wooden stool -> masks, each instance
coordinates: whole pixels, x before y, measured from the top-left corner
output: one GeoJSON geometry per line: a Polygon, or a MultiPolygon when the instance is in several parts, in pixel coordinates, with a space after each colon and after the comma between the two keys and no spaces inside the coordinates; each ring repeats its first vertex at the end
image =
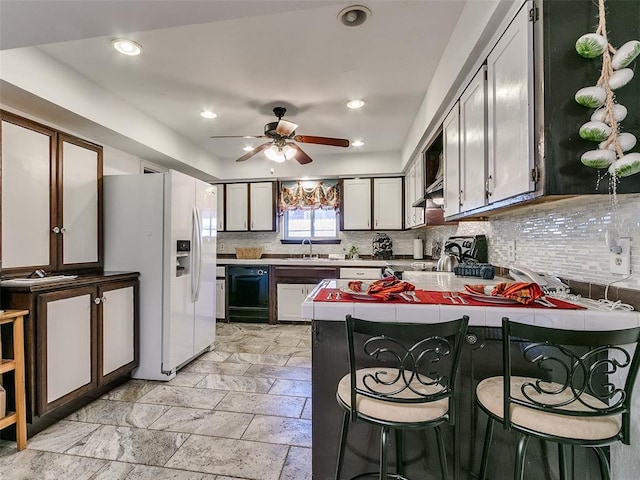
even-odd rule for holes
{"type": "Polygon", "coordinates": [[[9,310],[0,314],[0,326],[7,324],[12,324],[13,355],[13,359],[4,359],[2,353],[2,343],[0,334],[0,375],[9,372],[14,371],[14,394],[15,412],[11,412],[0,419],[0,429],[16,424],[17,451],[25,449],[27,444],[26,414],[25,387],[24,346],[24,333],[23,317],[29,313],[27,310],[9,310]]]}

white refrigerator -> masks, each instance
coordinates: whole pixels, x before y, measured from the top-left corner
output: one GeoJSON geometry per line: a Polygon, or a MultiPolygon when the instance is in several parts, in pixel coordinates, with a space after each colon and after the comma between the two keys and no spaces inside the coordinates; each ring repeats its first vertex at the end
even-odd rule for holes
{"type": "Polygon", "coordinates": [[[217,190],[211,185],[176,171],[165,173],[107,176],[103,177],[104,207],[105,271],[136,271],[140,273],[140,299],[139,308],[140,330],[140,366],[131,374],[134,378],[171,381],[179,368],[210,348],[215,338],[215,311],[217,190]]]}

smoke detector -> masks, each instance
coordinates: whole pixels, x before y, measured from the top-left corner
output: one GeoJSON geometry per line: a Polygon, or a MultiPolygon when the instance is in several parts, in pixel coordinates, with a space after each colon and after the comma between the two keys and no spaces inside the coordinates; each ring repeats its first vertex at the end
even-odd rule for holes
{"type": "Polygon", "coordinates": [[[352,5],[341,10],[337,17],[339,22],[344,26],[349,27],[356,27],[361,25],[365,23],[371,15],[371,11],[366,7],[359,5],[352,5]]]}

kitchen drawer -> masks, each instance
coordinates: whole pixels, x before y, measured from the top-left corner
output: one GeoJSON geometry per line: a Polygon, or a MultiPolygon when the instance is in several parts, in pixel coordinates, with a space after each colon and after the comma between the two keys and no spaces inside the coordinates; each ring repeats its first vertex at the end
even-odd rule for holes
{"type": "Polygon", "coordinates": [[[344,268],[340,268],[340,278],[357,279],[367,279],[376,280],[380,278],[382,272],[381,268],[374,267],[370,268],[357,268],[348,267],[344,268]]]}

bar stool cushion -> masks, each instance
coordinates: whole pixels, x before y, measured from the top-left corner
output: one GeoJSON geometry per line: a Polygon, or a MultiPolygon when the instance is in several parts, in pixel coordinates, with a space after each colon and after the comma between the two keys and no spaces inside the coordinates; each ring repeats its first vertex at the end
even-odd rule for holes
{"type": "MultiPolygon", "coordinates": [[[[613,438],[619,433],[622,423],[621,415],[616,415],[592,417],[582,417],[544,412],[521,405],[511,404],[511,420],[513,424],[539,433],[570,439],[585,440],[600,440],[613,438]]],[[[479,382],[476,391],[477,398],[483,407],[497,417],[502,419],[504,414],[503,407],[504,377],[491,377],[479,382]]],[[[547,395],[527,389],[528,395],[533,399],[544,404],[546,399],[550,404],[557,404],[574,398],[570,389],[562,394],[547,395]]],[[[521,388],[523,384],[538,381],[534,378],[511,376],[511,393],[514,398],[528,401],[522,393],[521,388]]],[[[558,409],[577,412],[594,412],[578,401],[574,401],[558,409]]],[[[602,408],[606,406],[602,401],[584,392],[580,398],[588,404],[602,408]]],[[[561,389],[562,385],[555,383],[543,383],[544,387],[550,390],[561,389]]]]}
{"type": "MultiPolygon", "coordinates": [[[[419,398],[425,401],[421,403],[400,403],[389,400],[382,400],[368,397],[364,395],[356,395],[356,409],[360,415],[385,422],[408,423],[419,423],[432,421],[443,417],[447,414],[449,404],[447,398],[434,401],[428,401],[423,397],[406,389],[392,397],[405,399],[412,398],[419,398]]],[[[373,375],[377,373],[382,382],[393,382],[398,376],[398,369],[392,368],[383,369],[379,367],[360,369],[356,371],[357,380],[356,384],[359,389],[368,390],[363,381],[364,376],[368,374],[373,375]]],[[[347,374],[340,380],[337,390],[337,395],[344,404],[351,407],[351,375],[347,374]]],[[[436,385],[424,385],[413,378],[410,384],[412,388],[423,394],[435,394],[441,391],[443,387],[436,385]]],[[[399,381],[387,385],[375,384],[376,391],[384,393],[392,392],[404,386],[404,382],[400,376],[399,381]]],[[[429,382],[431,380],[423,376],[423,381],[429,382]]],[[[371,381],[367,380],[367,384],[371,385],[371,381]]]]}

